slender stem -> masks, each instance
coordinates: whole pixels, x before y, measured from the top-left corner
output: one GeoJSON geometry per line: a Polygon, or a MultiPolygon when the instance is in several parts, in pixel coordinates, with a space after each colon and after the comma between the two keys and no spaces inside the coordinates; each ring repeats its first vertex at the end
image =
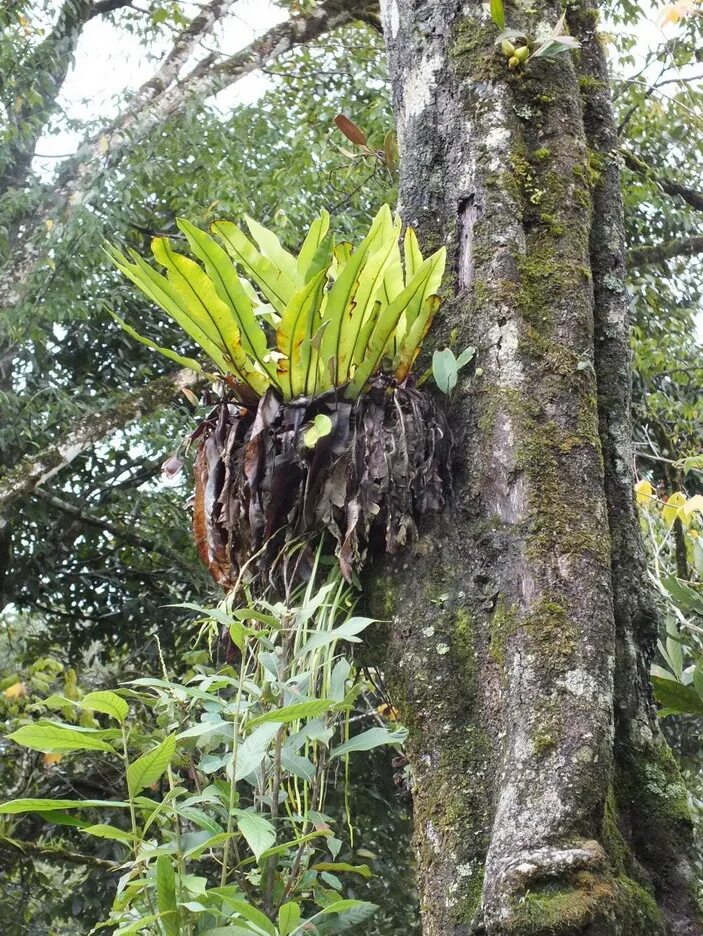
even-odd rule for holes
{"type": "Polygon", "coordinates": [[[234,813],[236,793],[236,773],[239,739],[239,719],[244,679],[245,679],[248,644],[245,639],[242,656],[233,722],[231,774],[227,824],[227,837],[224,844],[220,882],[220,886],[224,887],[227,881],[230,844],[233,833],[234,813]]]}

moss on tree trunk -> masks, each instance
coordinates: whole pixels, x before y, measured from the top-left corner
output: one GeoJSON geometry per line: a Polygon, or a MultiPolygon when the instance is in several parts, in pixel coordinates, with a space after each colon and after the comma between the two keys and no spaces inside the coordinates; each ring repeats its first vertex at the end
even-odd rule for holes
{"type": "MultiPolygon", "coordinates": [[[[511,72],[494,44],[497,31],[481,6],[450,0],[387,0],[383,12],[401,154],[401,211],[429,248],[446,242],[452,257],[441,340],[455,328],[460,346],[477,346],[476,369],[449,404],[456,452],[454,501],[413,552],[388,562],[368,584],[375,612],[393,619],[386,647],[389,685],[408,727],[424,932],[430,936],[467,933],[602,936],[701,933],[687,860],[690,821],[678,773],[658,730],[646,678],[653,619],[643,587],[643,556],[632,493],[627,329],[622,214],[611,107],[592,7],[571,8],[570,27],[582,40],[582,51],[511,72]]],[[[540,2],[524,15],[510,7],[508,21],[534,35],[557,20],[560,9],[540,2]]]]}

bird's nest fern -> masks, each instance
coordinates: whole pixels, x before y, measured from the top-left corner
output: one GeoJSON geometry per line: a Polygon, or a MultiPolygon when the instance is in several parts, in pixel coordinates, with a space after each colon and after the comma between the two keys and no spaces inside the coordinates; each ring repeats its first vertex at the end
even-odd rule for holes
{"type": "MultiPolygon", "coordinates": [[[[385,205],[356,249],[346,242],[335,244],[326,211],[313,223],[296,258],[282,247],[275,234],[248,218],[251,241],[234,222],[217,222],[211,227],[220,242],[186,221],[177,222],[197,261],[175,251],[166,237],[153,240],[154,257],[167,273],[160,273],[132,250],[130,259],[113,247],[107,248],[117,267],[184,329],[215,367],[206,369],[221,389],[217,406],[193,434],[199,445],[196,467],[195,533],[201,555],[220,584],[232,585],[245,562],[258,553],[258,569],[269,571],[282,542],[325,529],[334,535],[343,572],[349,579],[376,535],[385,551],[393,551],[413,538],[420,514],[442,506],[450,437],[444,416],[429,397],[411,385],[408,376],[439,305],[438,295],[445,264],[445,248],[424,259],[412,228],[404,232],[404,263],[400,248],[401,224],[385,205]]],[[[186,367],[203,370],[202,362],[156,345],[112,313],[127,333],[186,367]]]]}

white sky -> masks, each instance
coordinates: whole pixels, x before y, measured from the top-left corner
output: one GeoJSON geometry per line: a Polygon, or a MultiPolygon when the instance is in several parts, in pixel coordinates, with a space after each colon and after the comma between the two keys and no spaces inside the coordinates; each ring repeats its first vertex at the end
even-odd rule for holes
{"type": "MultiPolygon", "coordinates": [[[[81,37],[75,58],[75,64],[67,76],[60,99],[61,106],[68,117],[78,119],[109,118],[118,112],[119,98],[125,90],[135,90],[152,75],[158,64],[157,58],[145,56],[145,50],[138,37],[114,26],[102,17],[96,17],[87,24],[81,37]]],[[[268,0],[240,0],[219,33],[206,39],[202,54],[213,48],[232,54],[249,44],[258,36],[286,18],[285,11],[268,0]]],[[[45,135],[39,142],[37,153],[51,158],[37,158],[34,166],[43,175],[50,175],[55,170],[58,156],[71,155],[82,140],[79,132],[63,129],[58,133],[45,135]]],[[[238,81],[217,96],[217,104],[224,112],[239,104],[253,102],[266,88],[270,80],[262,73],[255,73],[238,81]]]]}

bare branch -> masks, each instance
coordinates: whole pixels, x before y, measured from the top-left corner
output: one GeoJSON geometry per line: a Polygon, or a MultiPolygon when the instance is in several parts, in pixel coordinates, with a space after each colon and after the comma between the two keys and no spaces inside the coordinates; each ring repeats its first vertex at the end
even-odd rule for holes
{"type": "Polygon", "coordinates": [[[631,248],[627,255],[627,265],[630,269],[643,266],[657,264],[676,257],[689,257],[703,253],[703,236],[694,236],[667,241],[659,245],[631,248]]]}
{"type": "Polygon", "coordinates": [[[206,7],[187,25],[176,39],[171,49],[154,75],[140,87],[127,109],[119,119],[120,124],[124,125],[147,105],[166,90],[177,78],[180,72],[203,38],[210,34],[215,26],[228,12],[237,0],[210,0],[206,7]]]}
{"type": "Polygon", "coordinates": [[[185,369],[153,381],[126,398],[121,398],[110,407],[90,413],[71,429],[62,440],[42,450],[39,454],[27,456],[10,470],[0,475],[0,530],[6,523],[3,515],[14,501],[33,491],[68,465],[77,457],[90,449],[112,432],[172,401],[183,387],[193,386],[199,380],[194,372],[185,369]]]}
{"type": "Polygon", "coordinates": [[[656,183],[666,194],[679,197],[691,207],[699,211],[703,211],[703,192],[697,190],[666,178],[663,173],[655,169],[634,153],[626,149],[622,149],[623,158],[627,167],[634,172],[647,178],[656,183]]]}

